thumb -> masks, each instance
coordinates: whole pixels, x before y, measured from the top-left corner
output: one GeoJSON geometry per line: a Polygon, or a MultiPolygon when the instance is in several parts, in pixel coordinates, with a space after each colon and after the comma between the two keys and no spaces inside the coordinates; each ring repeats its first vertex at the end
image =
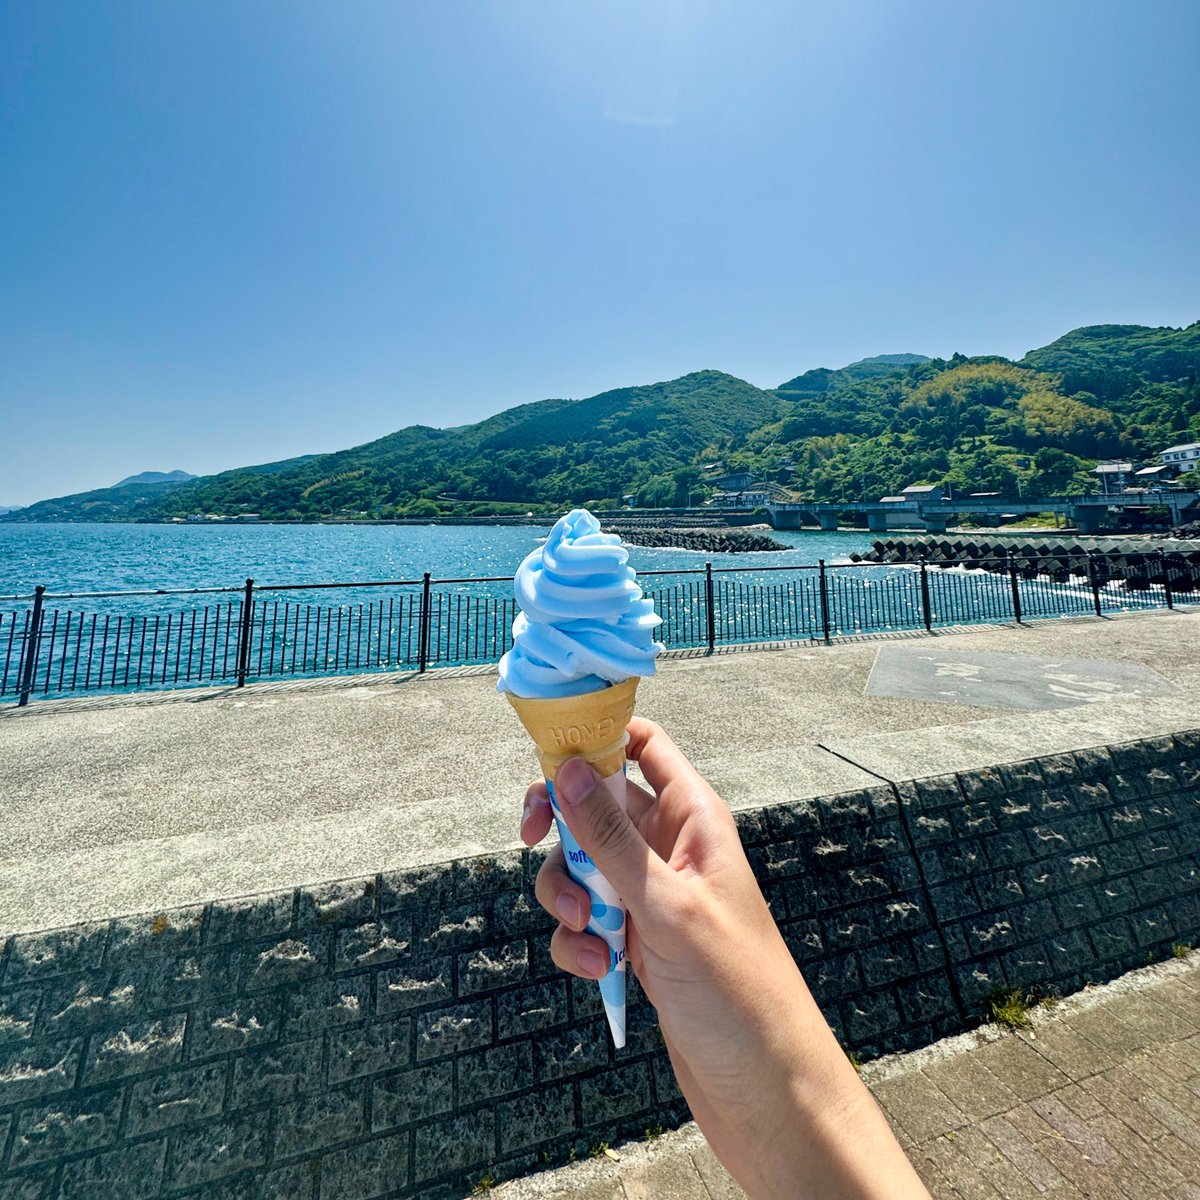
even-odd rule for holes
{"type": "Polygon", "coordinates": [[[620,787],[611,789],[584,759],[575,758],[566,761],[556,772],[553,785],[560,815],[580,846],[621,897],[627,909],[636,914],[657,874],[666,867],[644,840],[615,793],[625,794],[624,774],[613,776],[620,787]]]}

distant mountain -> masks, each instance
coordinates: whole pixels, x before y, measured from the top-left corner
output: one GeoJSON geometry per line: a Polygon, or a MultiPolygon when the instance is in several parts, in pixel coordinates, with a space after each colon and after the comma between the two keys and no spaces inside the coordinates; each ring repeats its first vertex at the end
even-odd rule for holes
{"type": "MultiPolygon", "coordinates": [[[[224,476],[194,477],[181,481],[153,482],[135,482],[133,477],[113,486],[41,501],[19,510],[20,515],[0,515],[0,520],[37,521],[127,521],[161,518],[159,503],[171,491],[192,486],[202,478],[220,479],[224,476]]],[[[246,468],[240,473],[247,475],[268,475],[308,461],[319,456],[304,456],[300,458],[246,468]]]]}
{"type": "Polygon", "coordinates": [[[908,366],[931,362],[931,357],[918,354],[907,353],[878,355],[862,359],[850,364],[842,370],[848,371],[860,368],[881,368],[888,369],[901,366],[908,366]]]}
{"type": "Polygon", "coordinates": [[[703,370],[666,382],[617,389],[584,399],[547,399],[509,409],[474,424],[444,429],[413,425],[361,446],[180,480],[181,472],[137,475],[115,487],[44,501],[0,518],[9,521],[166,520],[208,515],[298,520],[539,512],[548,516],[578,503],[611,509],[631,495],[640,507],[680,506],[698,502],[714,490],[716,475],[743,472],[807,498],[876,498],[918,481],[948,484],[957,490],[1033,494],[1089,489],[1097,457],[1151,459],[1170,442],[1200,436],[1200,327],[1199,323],[1185,329],[1103,326],[1075,330],[1017,363],[995,356],[932,359],[916,354],[880,355],[836,369],[813,369],[769,390],[716,370],[703,370]]]}
{"type": "Polygon", "coordinates": [[[22,506],[6,506],[0,505],[0,515],[13,512],[19,511],[22,506]]]}
{"type": "Polygon", "coordinates": [[[777,390],[781,393],[793,392],[815,394],[827,391],[836,382],[851,379],[867,379],[891,374],[902,368],[921,365],[934,361],[928,357],[917,354],[900,353],[874,356],[857,361],[839,369],[815,368],[780,385],[777,390]]]}
{"type": "Polygon", "coordinates": [[[126,478],[111,486],[115,488],[119,488],[134,484],[172,484],[181,483],[198,477],[194,475],[180,470],[165,472],[146,471],[126,478]]]}

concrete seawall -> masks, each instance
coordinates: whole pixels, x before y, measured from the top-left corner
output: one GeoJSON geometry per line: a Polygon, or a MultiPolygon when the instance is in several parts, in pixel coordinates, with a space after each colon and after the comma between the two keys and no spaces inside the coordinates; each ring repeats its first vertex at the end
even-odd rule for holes
{"type": "MultiPolygon", "coordinates": [[[[20,862],[8,870],[0,939],[0,1197],[294,1198],[461,1196],[475,1180],[528,1170],[686,1116],[649,1009],[634,986],[627,1050],[612,1052],[593,986],[563,978],[548,960],[549,923],[531,897],[539,853],[506,848],[326,883],[275,886],[295,865],[264,864],[264,894],[219,899],[193,844],[170,852],[148,842],[96,847],[102,869],[153,854],[153,878],[97,898],[42,871],[43,905],[20,862]],[[63,914],[101,912],[133,896],[190,901],[65,926],[63,914]],[[62,928],[42,929],[39,912],[55,913],[62,928]]],[[[1200,731],[1184,653],[1174,695],[1029,715],[976,705],[968,722],[932,727],[927,717],[945,705],[892,709],[881,699],[862,728],[812,729],[817,741],[783,752],[783,769],[756,753],[712,760],[710,771],[735,807],[747,852],[791,948],[842,1042],[865,1056],[919,1045],[975,1023],[990,992],[1016,985],[1073,990],[1170,954],[1173,944],[1200,940],[1200,731]]],[[[1108,651],[1191,636],[1196,618],[1162,616],[1127,622],[1045,625],[1048,641],[1112,639],[1108,651]]],[[[859,648],[804,656],[813,671],[860,670],[859,648]]],[[[705,666],[706,687],[753,678],[748,659],[705,666]]],[[[56,714],[4,722],[19,749],[32,729],[48,740],[56,714]]],[[[253,880],[249,865],[210,863],[220,879],[253,880]]],[[[61,814],[42,842],[68,860],[61,814]]],[[[665,672],[656,705],[670,724],[672,672],[665,672]]],[[[800,668],[758,655],[758,670],[800,668]]],[[[98,708],[98,719],[115,737],[113,708],[98,708]]],[[[680,666],[681,692],[694,698],[697,685],[680,666]]],[[[1025,648],[1038,647],[1041,630],[1025,630],[1025,648]]],[[[396,689],[407,705],[429,694],[396,689]]],[[[971,634],[963,646],[987,645],[987,634],[971,634]]]]}

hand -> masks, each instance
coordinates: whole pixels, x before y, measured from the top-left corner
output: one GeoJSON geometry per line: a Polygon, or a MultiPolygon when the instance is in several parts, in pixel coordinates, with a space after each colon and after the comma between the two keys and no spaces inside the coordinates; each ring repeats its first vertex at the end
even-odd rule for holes
{"type": "MultiPolygon", "coordinates": [[[[622,896],[628,912],[627,959],[656,1011],[679,1084],[701,1129],[726,1167],[755,1200],[803,1195],[911,1200],[929,1197],[869,1093],[851,1066],[817,1007],[767,908],[741,846],[731,813],[665,732],[651,721],[633,720],[627,755],[638,763],[653,795],[628,781],[626,814],[585,761],[573,758],[560,768],[554,781],[562,815],[580,844],[622,896]]],[[[570,879],[560,847],[553,850],[538,875],[537,900],[561,922],[551,941],[552,958],[565,971],[593,980],[606,973],[609,957],[604,942],[584,931],[590,914],[588,892],[570,879]]],[[[552,821],[545,783],[538,783],[526,795],[521,838],[531,846],[546,836],[552,821]]]]}

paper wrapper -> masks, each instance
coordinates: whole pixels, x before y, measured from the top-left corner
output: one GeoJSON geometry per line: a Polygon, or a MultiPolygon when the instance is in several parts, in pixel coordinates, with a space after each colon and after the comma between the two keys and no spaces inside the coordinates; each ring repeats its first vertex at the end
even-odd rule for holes
{"type": "Polygon", "coordinates": [[[554,788],[555,773],[569,757],[582,757],[592,765],[621,807],[625,807],[625,746],[629,738],[625,730],[633,714],[638,677],[598,691],[559,699],[528,699],[505,693],[537,747],[567,865],[572,878],[588,891],[591,901],[591,916],[586,930],[603,939],[610,949],[610,969],[599,985],[614,1044],[619,1049],[625,1045],[626,977],[625,909],[617,893],[576,841],[561,816],[554,788]]]}

